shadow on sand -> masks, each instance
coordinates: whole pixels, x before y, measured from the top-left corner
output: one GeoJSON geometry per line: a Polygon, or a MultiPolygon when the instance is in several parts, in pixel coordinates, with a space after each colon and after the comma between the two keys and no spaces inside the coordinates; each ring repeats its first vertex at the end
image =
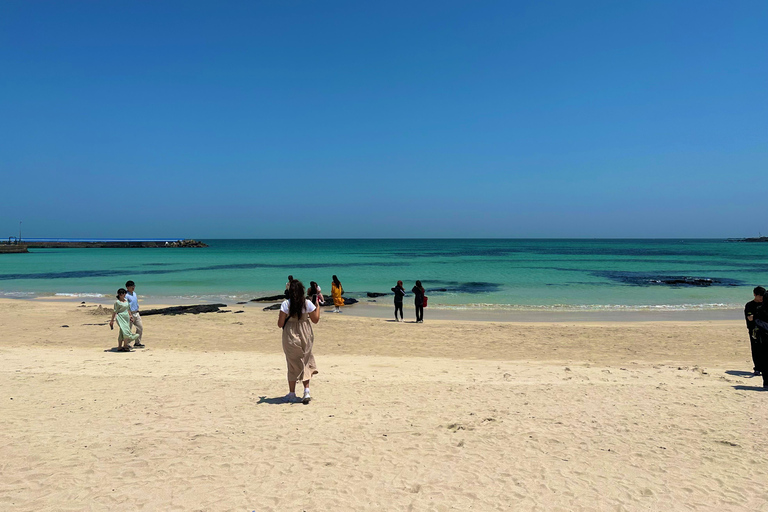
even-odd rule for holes
{"type": "Polygon", "coordinates": [[[768,392],[768,387],[756,386],[751,386],[737,385],[732,387],[736,390],[757,391],[764,392],[768,392]]]}
{"type": "Polygon", "coordinates": [[[280,405],[285,404],[290,404],[290,402],[285,401],[284,397],[280,396],[281,397],[268,398],[265,396],[260,396],[257,405],[262,404],[280,405]]]}
{"type": "Polygon", "coordinates": [[[731,370],[724,372],[729,375],[743,377],[755,377],[754,373],[753,372],[745,371],[731,370]]]}

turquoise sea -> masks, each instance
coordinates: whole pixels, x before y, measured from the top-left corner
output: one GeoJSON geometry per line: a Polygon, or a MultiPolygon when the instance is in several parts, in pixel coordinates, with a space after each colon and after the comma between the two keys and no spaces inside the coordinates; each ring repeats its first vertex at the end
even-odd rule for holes
{"type": "MultiPolygon", "coordinates": [[[[367,302],[367,292],[388,292],[400,278],[408,291],[419,278],[427,289],[431,308],[471,308],[525,310],[648,310],[724,309],[740,307],[751,298],[751,289],[758,284],[768,285],[768,244],[696,239],[683,240],[447,239],[343,240],[204,240],[211,247],[195,249],[34,249],[28,254],[0,254],[0,297],[110,297],[128,279],[136,280],[139,296],[156,302],[231,301],[281,293],[289,273],[306,283],[315,280],[329,293],[332,274],[338,274],[348,295],[367,302]]],[[[386,298],[380,298],[377,303],[390,304],[386,298]]]]}

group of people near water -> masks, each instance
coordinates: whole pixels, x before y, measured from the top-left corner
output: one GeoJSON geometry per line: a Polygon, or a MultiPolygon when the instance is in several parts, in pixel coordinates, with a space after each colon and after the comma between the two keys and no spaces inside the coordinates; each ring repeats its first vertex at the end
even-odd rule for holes
{"type": "MultiPolygon", "coordinates": [[[[423,314],[428,298],[420,280],[417,280],[411,291],[414,295],[414,299],[416,323],[423,323],[423,314]]],[[[403,308],[403,302],[406,294],[402,280],[398,280],[396,286],[390,289],[394,293],[395,321],[400,322],[404,321],[403,308]]],[[[345,304],[343,296],[344,292],[342,284],[336,275],[332,275],[332,290],[331,295],[333,302],[333,313],[341,313],[341,309],[345,304]]],[[[314,281],[310,281],[310,286],[305,293],[310,300],[315,296],[319,297],[318,304],[323,305],[325,301],[319,285],[314,281]]],[[[292,275],[288,275],[288,280],[285,286],[285,297],[288,298],[290,284],[294,279],[292,275]]]]}
{"type": "MultiPolygon", "coordinates": [[[[285,291],[285,299],[281,304],[277,324],[282,330],[282,345],[287,365],[287,376],[289,391],[282,400],[289,402],[300,402],[307,405],[311,400],[310,383],[312,376],[318,373],[316,362],[312,351],[314,342],[313,324],[317,324],[320,319],[320,308],[324,302],[320,286],[315,281],[311,281],[309,289],[305,290],[303,283],[289,275],[285,291]],[[301,398],[296,394],[296,385],[300,380],[304,388],[301,398]]],[[[425,291],[420,281],[417,281],[412,290],[415,296],[416,322],[423,323],[423,310],[426,299],[425,291]]],[[[333,313],[340,313],[344,303],[343,295],[344,289],[337,276],[333,274],[331,291],[334,307],[333,313]]],[[[396,286],[391,289],[395,295],[395,321],[403,321],[403,301],[405,294],[402,281],[398,281],[396,286]]]]}
{"type": "MultiPolygon", "coordinates": [[[[311,377],[319,372],[312,351],[314,340],[312,324],[318,324],[320,317],[320,308],[325,301],[319,285],[311,280],[309,289],[305,289],[304,284],[289,274],[285,289],[285,299],[281,304],[277,324],[282,330],[282,345],[286,360],[289,392],[283,399],[288,402],[301,402],[307,405],[311,400],[310,383],[311,377]],[[296,393],[296,385],[300,380],[304,387],[301,399],[296,393]]],[[[123,288],[118,289],[109,325],[112,330],[117,322],[118,332],[118,352],[129,352],[134,348],[145,348],[142,342],[143,328],[134,281],[128,280],[123,288]]],[[[422,282],[417,280],[411,291],[414,295],[416,323],[423,323],[423,312],[427,299],[422,282]]],[[[331,294],[335,313],[340,313],[344,303],[344,289],[337,275],[332,275],[331,294]]],[[[406,294],[402,280],[391,289],[394,294],[395,320],[399,322],[404,321],[403,310],[403,301],[406,294]]]]}
{"type": "Polygon", "coordinates": [[[768,303],[764,299],[767,290],[762,286],[758,286],[753,289],[754,299],[746,304],[744,311],[747,328],[749,333],[751,350],[754,365],[753,372],[753,376],[763,376],[763,387],[768,389],[768,303]]]}

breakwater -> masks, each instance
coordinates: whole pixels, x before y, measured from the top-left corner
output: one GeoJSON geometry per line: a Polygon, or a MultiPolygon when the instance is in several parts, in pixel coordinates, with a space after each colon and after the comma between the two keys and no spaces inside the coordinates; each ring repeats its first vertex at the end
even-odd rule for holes
{"type": "Polygon", "coordinates": [[[189,239],[181,240],[86,240],[51,240],[31,241],[25,242],[29,248],[197,248],[208,247],[208,245],[200,241],[189,239]]]}
{"type": "Polygon", "coordinates": [[[17,253],[27,253],[28,251],[26,245],[18,244],[0,244],[0,254],[17,253]]]}

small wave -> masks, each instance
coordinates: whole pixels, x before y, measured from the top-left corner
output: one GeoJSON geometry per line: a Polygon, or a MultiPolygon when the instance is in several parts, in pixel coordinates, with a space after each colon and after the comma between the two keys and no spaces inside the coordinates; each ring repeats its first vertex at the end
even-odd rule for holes
{"type": "Polygon", "coordinates": [[[32,298],[38,295],[34,292],[21,292],[18,291],[14,292],[0,292],[0,297],[19,298],[32,298]]]}
{"type": "Polygon", "coordinates": [[[470,303],[461,305],[429,304],[430,309],[455,310],[485,310],[508,311],[554,311],[569,312],[592,311],[640,312],[645,311],[705,311],[738,309],[743,306],[736,304],[719,303],[703,304],[671,304],[649,305],[622,305],[618,304],[600,305],[581,305],[565,304],[543,305],[498,304],[480,303],[470,303]]]}
{"type": "Polygon", "coordinates": [[[87,298],[85,297],[96,298],[105,297],[105,294],[93,293],[67,293],[62,292],[53,294],[56,296],[67,297],[87,298]]]}

